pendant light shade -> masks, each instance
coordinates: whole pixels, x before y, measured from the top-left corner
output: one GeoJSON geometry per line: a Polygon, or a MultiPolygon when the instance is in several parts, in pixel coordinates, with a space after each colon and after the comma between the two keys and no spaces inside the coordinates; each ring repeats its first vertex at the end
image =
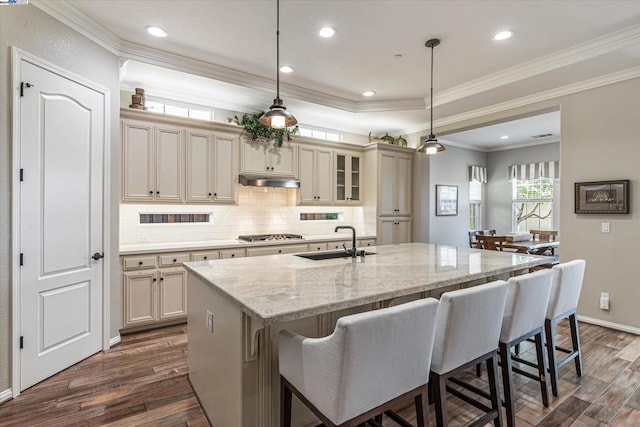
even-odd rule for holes
{"type": "Polygon", "coordinates": [[[279,96],[279,74],[280,70],[279,61],[279,0],[276,0],[277,4],[276,47],[276,64],[277,76],[276,74],[277,90],[276,97],[273,102],[268,111],[260,117],[259,122],[264,125],[276,129],[288,128],[297,124],[297,119],[290,113],[286,109],[283,102],[279,96]]]}
{"type": "Polygon", "coordinates": [[[440,44],[440,39],[430,39],[425,44],[426,47],[431,48],[431,76],[430,99],[430,133],[427,140],[421,143],[417,151],[424,154],[431,155],[444,151],[445,151],[445,147],[439,143],[433,132],[433,49],[440,44]]]}

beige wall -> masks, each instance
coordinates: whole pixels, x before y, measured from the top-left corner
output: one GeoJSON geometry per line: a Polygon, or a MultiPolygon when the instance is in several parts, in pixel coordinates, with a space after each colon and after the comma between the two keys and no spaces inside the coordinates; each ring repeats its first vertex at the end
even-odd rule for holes
{"type": "MultiPolygon", "coordinates": [[[[640,211],[640,81],[638,78],[552,99],[527,106],[437,128],[436,135],[523,115],[531,114],[559,107],[561,112],[560,170],[561,190],[560,227],[562,234],[561,261],[582,258],[587,261],[587,269],[578,310],[580,316],[596,319],[601,324],[611,323],[640,334],[640,317],[637,310],[640,297],[640,211]],[[596,180],[631,179],[631,215],[575,215],[573,206],[574,202],[573,187],[575,182],[596,180]],[[598,300],[601,292],[610,292],[611,310],[607,312],[599,309],[598,300]],[[611,234],[600,234],[600,223],[611,222],[611,234]]],[[[413,206],[425,205],[419,199],[413,206]]]]}
{"type": "MultiPolygon", "coordinates": [[[[12,110],[10,102],[11,79],[10,70],[11,59],[10,46],[16,47],[108,88],[111,92],[111,137],[110,152],[112,171],[110,186],[111,190],[111,258],[109,266],[111,275],[112,303],[112,313],[119,313],[118,254],[118,227],[119,173],[120,155],[118,58],[81,35],[60,23],[33,6],[0,6],[0,199],[0,393],[11,387],[11,309],[11,189],[12,157],[11,118],[12,110]]],[[[111,336],[117,336],[120,316],[111,314],[111,336]]]]}

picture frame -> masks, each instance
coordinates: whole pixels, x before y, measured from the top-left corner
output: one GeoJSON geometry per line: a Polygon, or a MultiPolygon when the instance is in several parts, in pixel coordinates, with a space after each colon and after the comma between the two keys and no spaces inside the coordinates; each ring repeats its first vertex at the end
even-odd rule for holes
{"type": "Polygon", "coordinates": [[[614,180],[610,181],[579,182],[575,183],[575,208],[574,212],[577,214],[626,214],[630,213],[629,204],[630,191],[629,190],[629,180],[614,180]]]}
{"type": "Polygon", "coordinates": [[[458,216],[458,186],[452,185],[436,185],[436,216],[458,216]]]}

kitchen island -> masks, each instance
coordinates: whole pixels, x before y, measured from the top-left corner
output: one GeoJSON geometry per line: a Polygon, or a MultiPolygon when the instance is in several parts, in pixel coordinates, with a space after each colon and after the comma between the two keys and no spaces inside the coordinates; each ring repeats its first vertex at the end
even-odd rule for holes
{"type": "MultiPolygon", "coordinates": [[[[278,331],[288,329],[307,336],[326,336],[332,332],[337,318],[344,315],[369,310],[428,296],[439,296],[442,292],[526,272],[529,268],[547,262],[544,257],[521,254],[420,243],[409,244],[367,248],[376,254],[363,257],[331,259],[316,261],[292,255],[279,255],[251,258],[187,263],[189,295],[188,304],[188,348],[189,378],[206,414],[216,427],[262,427],[279,425],[278,331]]],[[[316,418],[294,399],[294,425],[313,425],[316,418]]]]}

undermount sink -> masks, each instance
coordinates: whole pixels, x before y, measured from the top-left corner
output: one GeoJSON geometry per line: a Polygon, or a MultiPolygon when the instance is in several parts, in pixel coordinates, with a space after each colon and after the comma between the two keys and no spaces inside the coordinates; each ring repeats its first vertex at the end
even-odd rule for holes
{"type": "MultiPolygon", "coordinates": [[[[333,251],[331,252],[315,252],[311,253],[295,254],[297,256],[312,260],[321,260],[341,258],[349,258],[352,256],[344,251],[333,251]]],[[[365,255],[371,255],[376,254],[373,252],[365,252],[365,255]]]]}

